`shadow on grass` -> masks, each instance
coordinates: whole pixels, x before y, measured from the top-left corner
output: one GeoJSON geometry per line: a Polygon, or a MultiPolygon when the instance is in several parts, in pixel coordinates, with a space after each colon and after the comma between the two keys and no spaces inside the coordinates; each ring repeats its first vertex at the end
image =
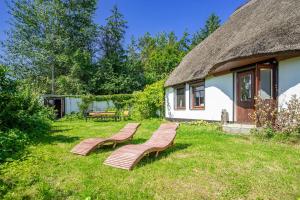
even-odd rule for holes
{"type": "Polygon", "coordinates": [[[27,149],[28,146],[34,146],[40,144],[47,144],[66,143],[72,143],[80,139],[79,137],[72,137],[59,134],[59,135],[52,133],[63,132],[68,130],[51,130],[53,131],[48,131],[47,133],[36,136],[31,137],[26,145],[15,145],[13,150],[12,153],[5,156],[0,159],[0,164],[1,164],[8,161],[19,160],[25,159],[29,153],[27,149]]]}
{"type": "Polygon", "coordinates": [[[63,143],[73,143],[75,141],[80,139],[80,137],[77,137],[73,136],[73,137],[62,135],[57,135],[48,134],[41,136],[37,138],[32,142],[35,144],[46,144],[63,143]]]}
{"type": "Polygon", "coordinates": [[[180,151],[189,147],[192,144],[182,143],[175,143],[175,145],[169,148],[164,151],[160,152],[159,156],[157,157],[155,157],[155,153],[157,152],[152,152],[149,156],[145,156],[137,165],[135,168],[139,168],[151,163],[154,162],[158,161],[163,158],[166,157],[175,152],[180,151]]]}
{"type": "Polygon", "coordinates": [[[111,152],[123,146],[131,144],[141,144],[145,142],[147,140],[145,139],[139,139],[141,138],[137,139],[130,140],[126,142],[117,144],[115,148],[113,148],[113,144],[112,143],[104,145],[98,148],[93,152],[95,153],[103,153],[111,151],[111,152]]]}

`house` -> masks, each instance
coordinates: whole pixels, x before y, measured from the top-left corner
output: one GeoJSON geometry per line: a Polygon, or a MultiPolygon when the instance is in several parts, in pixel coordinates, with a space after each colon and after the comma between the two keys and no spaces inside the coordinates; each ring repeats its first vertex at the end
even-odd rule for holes
{"type": "Polygon", "coordinates": [[[186,55],[178,66],[171,74],[165,83],[165,106],[166,110],[165,114],[167,119],[176,120],[182,119],[187,120],[194,120],[198,119],[212,121],[220,121],[222,111],[226,110],[230,122],[241,124],[250,124],[254,121],[248,116],[255,111],[254,97],[259,96],[264,99],[278,100],[278,105],[284,105],[292,95],[300,95],[300,0],[252,0],[235,11],[227,22],[186,55]]]}

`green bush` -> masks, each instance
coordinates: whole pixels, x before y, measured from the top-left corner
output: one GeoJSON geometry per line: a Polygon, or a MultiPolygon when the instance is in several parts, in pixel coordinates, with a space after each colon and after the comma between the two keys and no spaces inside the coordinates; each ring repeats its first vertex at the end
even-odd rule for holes
{"type": "Polygon", "coordinates": [[[85,119],[84,118],[81,113],[69,113],[71,114],[66,114],[62,119],[61,117],[60,121],[73,121],[81,119],[85,119]]]}
{"type": "Polygon", "coordinates": [[[150,85],[149,85],[145,87],[144,91],[134,93],[133,106],[133,117],[137,118],[138,119],[144,119],[158,117],[162,117],[164,112],[164,84],[165,80],[162,80],[150,85]]]}
{"type": "Polygon", "coordinates": [[[262,138],[277,138],[278,140],[281,138],[285,140],[289,138],[292,140],[300,140],[300,98],[294,95],[290,100],[283,105],[279,105],[279,109],[276,101],[271,102],[260,99],[262,98],[256,97],[255,111],[252,117],[260,128],[252,131],[252,135],[262,138]]]}
{"type": "Polygon", "coordinates": [[[222,127],[220,123],[214,122],[210,122],[203,120],[199,120],[195,121],[185,122],[187,124],[194,126],[199,126],[204,127],[208,129],[216,130],[221,131],[222,129],[222,127]]]}
{"type": "Polygon", "coordinates": [[[29,86],[20,83],[11,77],[8,71],[4,66],[0,66],[0,150],[0,162],[5,160],[21,150],[29,143],[33,141],[43,134],[47,133],[50,128],[50,120],[54,115],[52,110],[43,106],[40,101],[39,95],[32,91],[29,86]]]}

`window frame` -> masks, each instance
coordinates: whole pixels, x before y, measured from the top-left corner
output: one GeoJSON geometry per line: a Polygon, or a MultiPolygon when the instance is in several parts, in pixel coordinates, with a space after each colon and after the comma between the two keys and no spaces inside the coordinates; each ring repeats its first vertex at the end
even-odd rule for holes
{"type": "Polygon", "coordinates": [[[252,73],[248,73],[250,74],[242,75],[242,78],[240,78],[239,83],[240,81],[239,89],[241,93],[242,89],[242,87],[241,89],[243,83],[242,79],[243,78],[246,78],[244,77],[249,76],[250,86],[252,87],[249,87],[247,93],[248,91],[248,95],[249,95],[247,99],[242,99],[243,97],[240,93],[239,100],[241,102],[251,102],[252,100],[255,96],[254,92],[255,88],[254,86],[255,82],[254,78],[255,78],[252,73]],[[249,90],[250,88],[250,92],[249,94],[249,90]]]}
{"type": "Polygon", "coordinates": [[[266,100],[274,99],[274,86],[275,88],[274,83],[274,69],[271,67],[267,67],[263,66],[258,69],[258,78],[259,82],[258,85],[258,89],[257,93],[258,95],[261,99],[266,100]],[[270,98],[262,98],[261,95],[261,89],[262,91],[261,85],[262,87],[261,72],[263,70],[270,70],[270,89],[269,87],[270,91],[270,98]]]}
{"type": "Polygon", "coordinates": [[[186,89],[185,85],[181,85],[181,86],[174,87],[175,92],[174,99],[174,110],[186,110],[186,89]],[[184,93],[183,92],[184,98],[184,106],[182,107],[178,107],[177,104],[177,90],[180,90],[178,89],[183,89],[184,93]]]}
{"type": "Polygon", "coordinates": [[[195,83],[190,84],[190,110],[205,110],[206,99],[205,90],[206,90],[205,85],[205,80],[200,81],[195,83]],[[195,98],[194,94],[195,96],[194,89],[196,87],[200,87],[198,86],[203,86],[204,88],[203,90],[199,90],[199,91],[203,91],[204,93],[204,102],[203,104],[205,105],[195,106],[194,103],[195,98]]]}

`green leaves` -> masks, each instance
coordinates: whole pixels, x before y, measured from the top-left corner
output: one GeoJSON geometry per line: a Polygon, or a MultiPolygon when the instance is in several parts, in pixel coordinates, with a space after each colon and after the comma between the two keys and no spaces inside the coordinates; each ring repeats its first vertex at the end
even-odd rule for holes
{"type": "Polygon", "coordinates": [[[146,119],[155,117],[159,117],[163,116],[164,106],[164,84],[165,80],[162,80],[157,82],[150,85],[147,85],[145,89],[141,92],[138,92],[134,93],[133,115],[138,119],[146,119]]]}
{"type": "Polygon", "coordinates": [[[201,30],[197,32],[193,35],[192,40],[192,42],[190,48],[191,49],[193,48],[204,40],[211,34],[221,26],[221,22],[220,18],[216,15],[215,14],[211,14],[207,20],[205,24],[205,27],[200,29],[201,30]]]}
{"type": "Polygon", "coordinates": [[[133,39],[128,47],[124,46],[125,33],[128,27],[125,18],[117,6],[112,7],[111,14],[106,20],[106,24],[98,27],[93,21],[97,0],[83,1],[53,1],[31,0],[15,0],[10,3],[11,22],[11,28],[4,44],[6,52],[4,61],[25,83],[41,93],[51,93],[52,71],[54,75],[54,89],[56,94],[90,94],[97,95],[130,93],[144,89],[145,85],[154,83],[167,77],[192,47],[199,43],[220,26],[220,19],[214,14],[209,17],[204,28],[194,35],[191,42],[187,31],[179,38],[172,32],[162,32],[154,36],[147,33],[137,40],[133,39]]]}
{"type": "MultiPolygon", "coordinates": [[[[89,69],[92,64],[92,57],[94,52],[92,48],[97,34],[96,27],[92,20],[96,7],[97,0],[85,1],[49,1],[17,0],[10,3],[11,23],[11,29],[8,33],[7,41],[4,42],[5,50],[5,62],[17,73],[18,77],[28,79],[33,79],[37,82],[36,87],[40,87],[42,91],[46,90],[48,94],[51,88],[49,84],[44,84],[44,78],[51,78],[51,69],[54,65],[55,78],[62,76],[69,76],[70,83],[75,82],[70,79],[79,79],[82,85],[87,83],[86,77],[91,73],[89,69]]],[[[64,94],[68,89],[59,91],[64,94]]],[[[76,93],[81,93],[84,91],[76,91],[76,93]]]]}
{"type": "Polygon", "coordinates": [[[13,78],[8,75],[9,71],[4,66],[0,66],[0,150],[0,162],[1,162],[10,157],[17,152],[24,149],[25,145],[30,142],[35,138],[47,132],[50,127],[50,122],[49,120],[52,115],[52,111],[44,107],[40,102],[40,97],[30,88],[20,84],[13,78]]]}
{"type": "Polygon", "coordinates": [[[99,42],[99,48],[101,56],[96,65],[95,73],[93,74],[92,79],[89,86],[91,93],[96,94],[112,94],[127,93],[131,92],[137,88],[132,87],[132,82],[135,77],[130,76],[130,72],[127,68],[128,66],[126,62],[126,53],[123,45],[125,34],[127,27],[127,23],[124,19],[124,16],[120,12],[117,6],[114,6],[111,11],[111,15],[106,20],[106,24],[100,27],[99,42]]]}
{"type": "Polygon", "coordinates": [[[173,69],[178,65],[185,54],[187,53],[189,44],[188,35],[186,32],[179,40],[173,32],[167,33],[163,32],[153,37],[148,33],[139,39],[138,44],[138,50],[135,52],[138,52],[138,60],[140,60],[144,73],[146,83],[150,84],[160,80],[166,78],[173,69]]]}

